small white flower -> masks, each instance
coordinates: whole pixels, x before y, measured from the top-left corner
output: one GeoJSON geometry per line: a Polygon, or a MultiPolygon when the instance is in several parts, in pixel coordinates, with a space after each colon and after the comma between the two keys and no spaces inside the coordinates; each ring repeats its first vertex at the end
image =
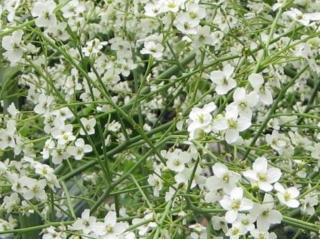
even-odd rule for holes
{"type": "Polygon", "coordinates": [[[232,189],[236,187],[236,185],[240,179],[241,177],[239,174],[229,170],[224,164],[220,163],[215,163],[212,168],[212,170],[214,174],[214,176],[208,177],[206,181],[206,187],[209,191],[213,191],[219,189],[223,189],[224,192],[229,193],[232,189]]]}
{"type": "Polygon", "coordinates": [[[200,133],[202,132],[208,133],[210,132],[212,128],[211,123],[212,125],[212,112],[216,109],[216,105],[212,102],[212,103],[207,104],[202,108],[194,107],[190,113],[189,116],[189,124],[188,128],[190,139],[193,139],[202,134],[200,133]]]}
{"type": "Polygon", "coordinates": [[[280,178],[282,174],[280,169],[268,166],[267,158],[263,157],[258,157],[253,164],[253,170],[248,170],[244,172],[243,171],[243,175],[249,179],[253,184],[257,184],[258,187],[262,190],[266,192],[270,192],[273,188],[272,184],[278,181],[280,178]]]}
{"type": "Polygon", "coordinates": [[[90,211],[91,210],[87,209],[83,211],[81,215],[81,218],[78,218],[70,227],[71,230],[80,231],[87,235],[93,231],[94,231],[96,224],[96,218],[92,216],[90,216],[90,211]]]}
{"type": "Polygon", "coordinates": [[[270,225],[274,224],[278,224],[281,223],[282,219],[282,214],[278,211],[274,209],[274,202],[273,197],[269,194],[265,194],[262,204],[255,204],[252,210],[251,211],[250,215],[257,223],[257,227],[259,230],[268,231],[270,227],[270,225]]]}
{"type": "Polygon", "coordinates": [[[248,77],[248,81],[249,81],[251,85],[254,90],[258,95],[259,99],[263,104],[268,105],[272,104],[273,100],[272,93],[270,89],[267,85],[264,85],[264,80],[262,75],[261,74],[253,73],[248,77]]]}
{"type": "Polygon", "coordinates": [[[261,231],[257,229],[255,229],[250,232],[254,239],[276,239],[277,237],[275,233],[273,232],[269,233],[271,232],[265,231],[261,231]]]}
{"type": "Polygon", "coordinates": [[[168,168],[173,171],[178,172],[182,172],[185,168],[185,164],[190,162],[192,158],[191,154],[180,149],[175,149],[174,151],[170,152],[171,151],[165,152],[167,151],[162,151],[161,153],[164,158],[168,159],[167,163],[166,163],[168,168]]]}
{"type": "Polygon", "coordinates": [[[96,224],[95,229],[94,231],[96,235],[101,236],[105,239],[117,239],[127,230],[129,226],[128,223],[124,222],[117,222],[116,212],[112,211],[109,211],[107,215],[105,216],[104,221],[103,223],[99,222],[96,224]]]}
{"type": "Polygon", "coordinates": [[[57,231],[55,227],[51,226],[50,227],[44,230],[43,234],[42,239],[63,239],[67,238],[67,236],[65,232],[63,231],[57,231]]]}
{"type": "Polygon", "coordinates": [[[2,47],[7,51],[3,53],[3,54],[8,61],[9,61],[11,65],[15,65],[19,62],[20,62],[24,52],[22,40],[22,37],[24,33],[22,30],[19,30],[14,32],[11,35],[5,36],[2,38],[2,47]]]}
{"type": "Polygon", "coordinates": [[[80,135],[86,135],[86,133],[89,135],[91,135],[95,133],[95,128],[94,128],[96,124],[96,119],[94,118],[87,119],[85,118],[81,118],[80,120],[84,128],[83,130],[82,126],[80,130],[80,135]],[[85,128],[85,132],[84,130],[85,128]]]}
{"type": "Polygon", "coordinates": [[[198,34],[197,33],[198,29],[199,21],[193,21],[193,20],[188,13],[183,12],[178,14],[174,22],[174,24],[178,30],[182,32],[183,34],[192,35],[198,34]]]}
{"type": "Polygon", "coordinates": [[[211,80],[215,85],[216,86],[215,91],[216,91],[218,95],[224,95],[227,93],[237,85],[236,81],[232,78],[233,73],[235,68],[228,64],[223,67],[223,71],[212,71],[210,74],[210,78],[211,80]]]}
{"type": "Polygon", "coordinates": [[[236,220],[238,216],[238,212],[251,210],[253,207],[253,203],[248,199],[243,197],[243,189],[239,187],[236,187],[231,191],[229,195],[225,195],[222,200],[219,201],[220,205],[227,211],[225,215],[225,218],[228,223],[232,223],[236,220]]]}
{"type": "Polygon", "coordinates": [[[230,108],[228,109],[232,111],[227,111],[224,117],[220,116],[215,119],[213,125],[213,130],[217,131],[221,131],[224,132],[226,143],[231,144],[235,143],[241,139],[241,137],[239,133],[247,129],[251,126],[251,119],[246,118],[242,117],[237,117],[237,112],[230,109],[230,108]]]}
{"type": "Polygon", "coordinates": [[[27,200],[35,199],[41,201],[45,201],[47,198],[46,192],[44,190],[47,184],[46,185],[46,180],[36,180],[32,178],[26,177],[22,177],[20,180],[21,184],[23,187],[22,191],[23,197],[27,200]]]}
{"type": "Polygon", "coordinates": [[[315,208],[319,203],[319,199],[318,197],[319,193],[317,190],[306,195],[301,201],[301,209],[304,214],[309,215],[311,216],[315,214],[315,208]]]}
{"type": "Polygon", "coordinates": [[[88,144],[85,144],[84,140],[81,138],[80,138],[75,141],[75,146],[68,146],[67,150],[68,154],[72,155],[76,160],[81,160],[85,154],[86,153],[88,153],[92,151],[92,146],[88,144]]]}
{"type": "Polygon", "coordinates": [[[297,208],[300,204],[298,200],[297,199],[300,193],[296,187],[290,187],[285,189],[280,183],[276,183],[274,186],[274,187],[277,192],[277,196],[280,202],[285,205],[291,208],[297,208]]]}
{"type": "Polygon", "coordinates": [[[54,100],[55,99],[51,96],[48,96],[44,94],[41,94],[38,99],[38,103],[35,107],[34,109],[35,113],[40,114],[45,114],[49,112],[50,111],[50,107],[52,104],[54,100]]]}
{"type": "Polygon", "coordinates": [[[162,44],[162,37],[163,36],[154,34],[155,35],[151,35],[146,38],[142,40],[140,40],[144,42],[144,46],[142,50],[140,52],[141,54],[145,54],[152,55],[155,59],[159,60],[162,58],[163,54],[164,48],[162,44]]]}
{"type": "Polygon", "coordinates": [[[295,21],[305,26],[311,26],[316,21],[320,21],[320,14],[319,12],[309,13],[303,13],[299,10],[295,8],[293,8],[290,10],[285,12],[284,14],[295,21]]]}
{"type": "Polygon", "coordinates": [[[159,6],[161,12],[170,12],[177,13],[182,5],[183,5],[186,0],[159,0],[158,6],[159,6]]]}
{"type": "Polygon", "coordinates": [[[82,48],[82,52],[85,56],[89,57],[92,56],[96,56],[104,46],[108,44],[106,41],[102,42],[98,39],[96,38],[92,40],[87,42],[85,47],[82,48]]]}
{"type": "Polygon", "coordinates": [[[74,125],[70,124],[65,125],[63,124],[59,126],[54,128],[52,132],[52,134],[53,138],[58,140],[58,145],[64,146],[70,142],[74,140],[75,140],[75,136],[73,134],[73,126],[74,125]]]}
{"type": "Polygon", "coordinates": [[[252,111],[253,107],[257,105],[259,99],[257,93],[253,91],[248,94],[247,94],[245,89],[241,87],[237,88],[236,88],[233,94],[233,102],[227,106],[226,112],[227,111],[233,111],[238,113],[240,117],[245,118],[251,119],[252,117],[252,111]]]}
{"type": "Polygon", "coordinates": [[[152,186],[153,189],[153,193],[155,197],[159,197],[160,190],[162,189],[163,185],[162,180],[158,175],[154,174],[150,174],[147,181],[148,181],[149,185],[152,186]]]}
{"type": "Polygon", "coordinates": [[[35,23],[38,27],[49,27],[54,26],[57,24],[57,20],[53,12],[56,6],[56,3],[52,0],[43,0],[41,1],[36,1],[31,11],[32,16],[36,18],[35,23]]]}
{"type": "Polygon", "coordinates": [[[227,236],[231,239],[239,239],[240,237],[241,236],[245,234],[246,233],[240,222],[235,222],[234,224],[233,222],[231,229],[230,227],[226,233],[226,237],[227,236]]]}

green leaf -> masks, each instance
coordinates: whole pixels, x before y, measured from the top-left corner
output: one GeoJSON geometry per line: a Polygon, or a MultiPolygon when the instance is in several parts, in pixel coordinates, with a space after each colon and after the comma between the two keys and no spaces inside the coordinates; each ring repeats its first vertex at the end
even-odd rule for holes
{"type": "MultiPolygon", "coordinates": [[[[27,216],[25,215],[20,215],[19,218],[20,228],[24,228],[36,226],[42,224],[41,218],[37,213],[33,213],[33,214],[27,216]]],[[[40,230],[27,231],[22,233],[21,236],[22,239],[39,239],[41,230],[39,229],[40,230]]]]}

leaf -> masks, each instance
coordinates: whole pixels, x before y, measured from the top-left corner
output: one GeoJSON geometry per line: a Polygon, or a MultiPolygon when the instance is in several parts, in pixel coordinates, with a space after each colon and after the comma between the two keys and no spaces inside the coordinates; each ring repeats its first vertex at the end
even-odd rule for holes
{"type": "Polygon", "coordinates": [[[10,67],[6,68],[0,68],[0,89],[1,87],[0,96],[0,100],[3,100],[3,106],[5,112],[7,108],[13,101],[17,106],[18,100],[18,96],[14,97],[8,97],[12,94],[16,93],[18,90],[18,86],[17,81],[13,79],[19,71],[21,69],[18,67],[10,67]]]}
{"type": "MultiPolygon", "coordinates": [[[[43,224],[42,223],[41,217],[36,213],[34,213],[32,214],[27,216],[25,215],[20,215],[19,218],[20,228],[24,228],[31,227],[39,225],[43,224]]],[[[21,236],[22,239],[39,239],[41,230],[39,229],[40,230],[36,230],[25,232],[22,233],[21,236]]]]}

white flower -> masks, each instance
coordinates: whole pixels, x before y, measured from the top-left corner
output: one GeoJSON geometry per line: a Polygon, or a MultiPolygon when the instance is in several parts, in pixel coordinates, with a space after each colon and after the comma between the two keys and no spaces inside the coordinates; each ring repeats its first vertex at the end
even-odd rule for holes
{"type": "Polygon", "coordinates": [[[45,114],[49,112],[50,111],[50,107],[54,100],[55,99],[51,96],[48,96],[44,94],[40,94],[38,100],[38,104],[35,106],[34,111],[35,113],[40,114],[45,114]]]}
{"type": "Polygon", "coordinates": [[[16,118],[16,116],[20,113],[19,110],[17,110],[14,103],[11,103],[7,109],[8,113],[14,118],[16,118]]]}
{"type": "MultiPolygon", "coordinates": [[[[151,221],[150,223],[144,223],[137,228],[138,230],[138,235],[142,237],[147,236],[150,231],[158,226],[156,222],[151,221]]],[[[143,217],[145,218],[134,218],[132,221],[132,225],[135,225],[140,224],[140,223],[145,221],[146,220],[152,220],[154,217],[153,213],[148,213],[143,217]]]]}
{"type": "Polygon", "coordinates": [[[81,2],[78,1],[80,0],[73,0],[69,1],[64,5],[62,9],[63,17],[68,19],[69,18],[75,17],[78,16],[84,12],[85,12],[86,8],[86,6],[81,2]]]}
{"type": "Polygon", "coordinates": [[[144,48],[140,51],[142,55],[143,54],[148,54],[152,55],[155,59],[160,60],[162,58],[164,47],[163,48],[162,44],[154,42],[155,41],[145,41],[144,46],[144,48]]]}
{"type": "Polygon", "coordinates": [[[299,205],[300,204],[298,200],[297,199],[300,193],[296,187],[290,187],[285,189],[280,183],[276,183],[274,186],[274,187],[277,192],[277,196],[280,202],[285,205],[291,208],[297,208],[299,205]]]}
{"type": "Polygon", "coordinates": [[[301,201],[301,208],[302,212],[306,214],[307,215],[313,216],[315,213],[315,205],[316,207],[319,203],[319,201],[318,197],[319,193],[317,190],[306,195],[301,201]]]}
{"type": "Polygon", "coordinates": [[[54,173],[54,169],[49,166],[38,162],[33,162],[35,163],[32,163],[34,167],[35,171],[35,173],[43,177],[47,180],[47,182],[54,186],[58,188],[60,187],[59,182],[55,174],[54,173]]]}
{"type": "Polygon", "coordinates": [[[51,226],[49,228],[45,229],[45,231],[43,233],[42,239],[63,239],[67,238],[67,236],[65,232],[63,231],[57,231],[55,227],[51,226]]]}
{"type": "Polygon", "coordinates": [[[7,51],[4,53],[3,54],[8,61],[9,61],[11,65],[16,65],[21,59],[23,55],[24,51],[22,43],[22,37],[24,33],[22,30],[20,30],[13,32],[11,35],[5,36],[2,38],[2,47],[7,51]]]}
{"type": "Polygon", "coordinates": [[[80,120],[84,128],[83,130],[82,126],[80,130],[80,135],[86,135],[86,133],[89,135],[91,135],[95,133],[95,128],[94,128],[96,124],[96,119],[94,118],[87,119],[85,118],[81,118],[80,120]],[[85,132],[84,130],[85,128],[85,132]]]}
{"type": "Polygon", "coordinates": [[[212,170],[214,174],[214,176],[208,177],[206,181],[206,187],[209,191],[213,191],[219,189],[223,189],[224,192],[229,193],[232,189],[236,187],[236,185],[240,179],[241,177],[239,174],[229,170],[224,164],[220,163],[216,163],[212,166],[212,170]]]}
{"type": "Polygon", "coordinates": [[[252,117],[252,108],[257,105],[259,99],[257,93],[253,91],[248,94],[247,94],[245,89],[241,87],[242,88],[236,88],[233,95],[233,102],[227,106],[226,112],[227,111],[233,111],[238,113],[240,117],[245,118],[251,119],[252,117]]]}
{"type": "Polygon", "coordinates": [[[211,219],[213,229],[216,231],[222,230],[225,234],[228,229],[228,226],[226,222],[224,217],[215,216],[214,215],[211,219]]]}
{"type": "Polygon", "coordinates": [[[31,11],[32,16],[36,18],[35,20],[35,24],[39,27],[49,27],[54,26],[57,24],[57,20],[53,12],[56,6],[56,3],[52,0],[39,0],[41,1],[36,1],[31,11]]]}
{"type": "Polygon", "coordinates": [[[176,172],[182,172],[185,168],[185,164],[190,162],[192,158],[192,155],[188,152],[183,151],[180,149],[175,149],[175,150],[171,152],[169,150],[168,152],[164,151],[161,152],[162,156],[168,160],[166,164],[169,169],[176,172]]]}
{"type": "Polygon", "coordinates": [[[155,197],[159,197],[160,190],[162,189],[163,185],[162,180],[158,175],[154,174],[150,174],[148,177],[148,180],[147,180],[150,186],[152,186],[153,190],[153,193],[155,197]]]}
{"type": "Polygon", "coordinates": [[[118,239],[120,235],[121,235],[127,230],[129,226],[128,223],[121,222],[117,222],[116,212],[112,211],[109,211],[107,215],[105,216],[104,221],[103,223],[100,222],[96,224],[94,233],[104,239],[118,239]]]}
{"type": "Polygon", "coordinates": [[[88,153],[92,151],[92,146],[88,144],[85,144],[84,140],[81,138],[80,138],[75,141],[75,145],[73,146],[68,146],[67,151],[68,153],[74,157],[74,159],[79,160],[81,160],[86,152],[87,153],[88,153]]]}
{"type": "Polygon", "coordinates": [[[289,138],[284,134],[279,133],[277,130],[273,130],[272,133],[273,134],[267,134],[266,137],[266,142],[275,150],[281,155],[284,154],[290,154],[291,151],[293,151],[293,147],[292,146],[289,138]]]}
{"type": "Polygon", "coordinates": [[[196,49],[204,45],[220,46],[219,45],[223,36],[223,33],[219,32],[220,31],[212,32],[209,26],[205,25],[206,26],[199,26],[197,30],[197,34],[192,36],[192,44],[195,49],[196,49]]]}
{"type": "Polygon", "coordinates": [[[216,91],[218,95],[224,95],[227,93],[237,85],[236,81],[232,78],[232,75],[234,71],[234,67],[232,67],[232,66],[228,64],[224,66],[223,71],[212,71],[210,74],[210,78],[211,80],[215,85],[216,86],[215,91],[216,91]]]}
{"type": "Polygon", "coordinates": [[[253,207],[253,203],[248,199],[243,197],[243,189],[239,187],[236,187],[231,191],[229,195],[225,195],[222,200],[219,201],[220,205],[227,211],[225,215],[225,218],[228,223],[232,223],[236,220],[238,216],[238,212],[251,210],[253,207]]]}
{"type": "Polygon", "coordinates": [[[233,111],[227,111],[224,117],[218,116],[214,121],[213,126],[213,130],[218,131],[223,131],[225,135],[225,139],[228,144],[232,144],[235,143],[241,139],[240,135],[239,133],[247,129],[251,126],[251,119],[246,118],[242,117],[237,117],[237,112],[232,110],[233,111]]]}
{"type": "Polygon", "coordinates": [[[270,192],[273,188],[272,184],[278,181],[280,178],[282,174],[280,169],[268,166],[267,158],[263,157],[258,157],[253,164],[253,170],[248,170],[244,172],[243,171],[243,175],[249,179],[251,183],[256,184],[262,190],[266,192],[270,192]]]}
{"type": "Polygon", "coordinates": [[[106,126],[107,130],[111,131],[109,132],[114,132],[114,133],[118,132],[121,128],[121,124],[118,122],[114,120],[112,122],[107,125],[106,126]]]}
{"type": "Polygon", "coordinates": [[[182,5],[183,5],[186,0],[159,0],[159,1],[158,5],[161,12],[170,12],[177,13],[182,5]]]}
{"type": "Polygon", "coordinates": [[[193,20],[188,13],[183,12],[178,14],[174,22],[174,24],[178,30],[185,34],[189,35],[189,34],[193,35],[197,34],[198,29],[199,21],[193,21],[193,20]]]}
{"type": "Polygon", "coordinates": [[[75,136],[73,134],[73,126],[74,125],[70,124],[65,125],[63,124],[58,126],[53,129],[52,134],[53,138],[58,140],[58,145],[64,146],[68,143],[74,140],[75,140],[75,136]]]}
{"type": "Polygon", "coordinates": [[[265,194],[262,204],[255,204],[252,210],[251,211],[250,215],[256,222],[257,220],[257,227],[259,230],[268,231],[270,227],[270,225],[274,224],[278,224],[281,223],[282,218],[282,214],[278,211],[274,209],[274,202],[273,197],[269,194],[265,194]]]}
{"type": "Polygon", "coordinates": [[[104,46],[108,44],[108,42],[104,41],[105,42],[100,42],[100,40],[96,38],[92,40],[87,42],[85,47],[82,48],[82,52],[85,56],[89,57],[92,56],[96,56],[104,46]]]}
{"type": "Polygon", "coordinates": [[[91,210],[87,209],[83,211],[81,215],[81,218],[78,218],[70,227],[71,230],[80,231],[87,235],[96,229],[96,217],[90,216],[90,211],[91,210]]]}
{"type": "Polygon", "coordinates": [[[271,232],[265,231],[261,231],[257,229],[255,229],[250,232],[254,239],[276,239],[277,237],[275,233],[273,232],[269,233],[271,232]]]}
{"type": "Polygon", "coordinates": [[[237,220],[232,224],[239,222],[241,227],[241,231],[243,231],[243,233],[247,233],[249,231],[253,230],[255,227],[254,223],[255,221],[249,214],[239,213],[237,220]]]}
{"type": "Polygon", "coordinates": [[[46,185],[46,180],[37,180],[32,178],[26,177],[22,177],[20,180],[22,187],[23,187],[22,191],[23,197],[27,200],[35,199],[41,201],[45,201],[47,198],[46,192],[44,190],[47,184],[46,185]]]}
{"type": "Polygon", "coordinates": [[[288,16],[290,18],[305,26],[309,26],[313,25],[313,22],[316,21],[320,21],[320,14],[319,12],[309,13],[303,13],[299,10],[295,8],[293,8],[290,10],[285,12],[284,14],[288,16]]]}
{"type": "Polygon", "coordinates": [[[2,203],[1,207],[7,211],[7,213],[11,213],[14,208],[19,205],[20,205],[20,198],[18,194],[13,192],[9,195],[4,197],[3,199],[3,203],[2,203]]]}
{"type": "Polygon", "coordinates": [[[16,128],[14,127],[8,127],[5,129],[0,129],[0,149],[6,149],[8,147],[15,148],[16,144],[15,133],[16,135],[16,128]]]}
{"type": "Polygon", "coordinates": [[[244,235],[246,233],[240,222],[237,222],[233,223],[231,228],[226,232],[226,236],[227,236],[231,239],[239,239],[241,235],[244,235]]]}
{"type": "Polygon", "coordinates": [[[209,133],[210,132],[212,128],[211,123],[212,125],[212,112],[216,109],[216,105],[212,102],[212,103],[207,104],[202,108],[194,107],[190,113],[189,116],[189,124],[188,128],[190,139],[192,139],[196,138],[200,133],[201,136],[201,132],[209,133]]]}
{"type": "Polygon", "coordinates": [[[264,80],[262,75],[260,74],[254,73],[250,75],[249,74],[248,80],[250,83],[255,92],[258,94],[259,98],[259,99],[263,104],[268,105],[272,104],[273,100],[272,95],[272,93],[269,87],[266,86],[268,85],[264,85],[264,80]]]}

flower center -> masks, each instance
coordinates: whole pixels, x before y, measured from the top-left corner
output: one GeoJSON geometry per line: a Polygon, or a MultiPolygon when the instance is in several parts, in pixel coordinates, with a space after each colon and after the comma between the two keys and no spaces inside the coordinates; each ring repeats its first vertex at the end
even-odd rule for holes
{"type": "Polygon", "coordinates": [[[238,210],[240,208],[241,202],[240,200],[234,200],[232,203],[231,208],[234,210],[238,210]]]}
{"type": "Polygon", "coordinates": [[[268,176],[264,173],[258,173],[257,175],[260,181],[266,181],[267,177],[268,176]]]}
{"type": "Polygon", "coordinates": [[[289,201],[291,198],[291,196],[289,192],[285,192],[284,195],[284,199],[285,201],[289,201]]]}

